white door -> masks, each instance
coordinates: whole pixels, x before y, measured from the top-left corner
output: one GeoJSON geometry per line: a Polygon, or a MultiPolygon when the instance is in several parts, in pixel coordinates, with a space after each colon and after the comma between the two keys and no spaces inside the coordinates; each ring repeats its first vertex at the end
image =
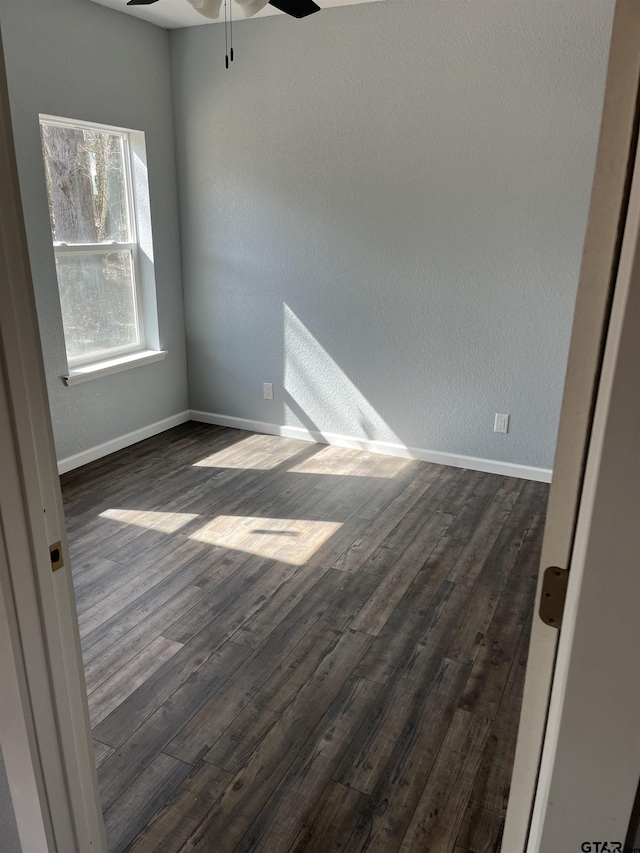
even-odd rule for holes
{"type": "Polygon", "coordinates": [[[596,849],[594,842],[608,842],[608,850],[622,851],[640,775],[640,156],[636,166],[590,443],[552,692],[538,787],[528,849],[542,853],[596,849]]]}
{"type": "MultiPolygon", "coordinates": [[[[560,853],[581,847],[541,846],[546,810],[555,801],[549,798],[552,759],[550,738],[545,745],[545,763],[541,764],[547,725],[555,721],[550,712],[551,687],[558,648],[558,631],[544,624],[537,615],[541,594],[543,570],[550,566],[575,569],[578,559],[576,529],[579,508],[589,497],[583,490],[588,455],[595,453],[593,425],[595,401],[600,383],[608,378],[603,366],[604,343],[608,332],[616,333],[610,307],[614,286],[619,304],[624,283],[618,274],[625,223],[628,249],[635,225],[629,217],[630,178],[635,158],[636,105],[640,86],[640,4],[635,0],[620,0],[616,3],[601,133],[574,322],[549,508],[542,550],[541,569],[511,791],[502,849],[504,853],[532,853],[539,850],[560,853]]],[[[560,649],[566,655],[569,633],[569,600],[577,607],[582,576],[577,567],[570,579],[570,590],[560,649]]],[[[587,789],[598,790],[597,779],[582,777],[567,797],[588,799],[587,789]]],[[[623,783],[615,784],[601,776],[601,784],[616,792],[623,783]]],[[[620,649],[605,640],[606,654],[619,655],[620,649]]],[[[558,693],[554,682],[554,707],[557,714],[558,693]]],[[[633,589],[620,589],[620,595],[633,595],[633,589]]],[[[567,672],[557,669],[558,684],[567,672]]],[[[567,659],[557,658],[566,667],[567,659]]],[[[619,801],[626,808],[625,796],[619,801]]],[[[602,385],[600,397],[607,391],[602,385]]]]}
{"type": "Polygon", "coordinates": [[[0,45],[0,320],[0,682],[0,737],[20,840],[25,853],[103,853],[106,848],[92,749],[77,622],[65,539],[63,514],[19,193],[2,50],[0,45]],[[52,572],[51,545],[57,545],[66,566],[52,572]]]}

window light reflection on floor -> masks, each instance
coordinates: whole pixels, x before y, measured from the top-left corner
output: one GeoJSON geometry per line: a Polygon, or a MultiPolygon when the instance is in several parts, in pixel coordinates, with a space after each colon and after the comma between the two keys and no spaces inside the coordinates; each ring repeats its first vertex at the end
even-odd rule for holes
{"type": "MultiPolygon", "coordinates": [[[[342,523],[316,520],[220,515],[209,521],[193,532],[187,534],[192,540],[222,548],[243,552],[295,565],[303,565],[342,527],[342,523]]],[[[179,532],[203,516],[190,513],[140,511],[113,508],[101,512],[99,517],[168,534],[179,532]]]]}
{"type": "Polygon", "coordinates": [[[182,529],[194,520],[199,518],[198,514],[171,512],[157,512],[121,509],[111,508],[100,513],[100,517],[166,533],[174,533],[182,529]]]}
{"type": "Polygon", "coordinates": [[[225,468],[239,470],[271,470],[284,462],[287,455],[291,455],[293,452],[290,446],[286,446],[281,438],[272,436],[249,434],[248,437],[236,442],[232,446],[216,452],[194,463],[194,467],[219,468],[225,468]]]}
{"type": "Polygon", "coordinates": [[[342,523],[295,519],[284,519],[256,517],[220,516],[190,535],[194,540],[296,565],[302,565],[309,560],[322,545],[342,527],[342,523]]]}
{"type": "Polygon", "coordinates": [[[388,456],[384,456],[359,450],[331,447],[327,447],[320,451],[312,457],[294,465],[288,469],[291,473],[355,477],[362,478],[374,477],[381,479],[390,479],[403,470],[407,465],[411,464],[410,460],[388,456]]]}

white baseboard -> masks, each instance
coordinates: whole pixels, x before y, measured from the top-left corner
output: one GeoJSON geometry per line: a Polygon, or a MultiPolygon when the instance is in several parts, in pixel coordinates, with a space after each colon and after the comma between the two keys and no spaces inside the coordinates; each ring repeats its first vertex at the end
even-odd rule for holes
{"type": "Polygon", "coordinates": [[[62,474],[77,468],[167,430],[191,420],[190,412],[187,410],[117,438],[58,461],[58,473],[62,474]]]}
{"type": "Polygon", "coordinates": [[[418,460],[540,482],[551,482],[552,470],[518,464],[410,447],[401,444],[357,438],[333,433],[312,431],[302,427],[282,426],[274,424],[194,410],[190,411],[190,418],[194,421],[254,432],[291,438],[312,442],[356,449],[393,456],[418,460]]]}
{"type": "Polygon", "coordinates": [[[186,422],[190,420],[259,433],[280,436],[304,441],[356,449],[398,457],[412,459],[541,482],[551,482],[552,470],[481,458],[411,447],[396,443],[358,438],[335,433],[314,431],[300,427],[286,426],[194,410],[180,413],[58,461],[59,474],[65,473],[186,422]]]}

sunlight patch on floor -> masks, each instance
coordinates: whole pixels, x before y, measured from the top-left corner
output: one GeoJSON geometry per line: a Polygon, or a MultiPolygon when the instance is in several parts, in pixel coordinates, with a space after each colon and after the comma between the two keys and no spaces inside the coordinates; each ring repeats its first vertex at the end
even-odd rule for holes
{"type": "Polygon", "coordinates": [[[342,527],[342,523],[305,520],[256,517],[220,516],[189,536],[197,541],[244,552],[296,565],[302,565],[308,561],[322,545],[342,527]]]}
{"type": "Polygon", "coordinates": [[[390,479],[400,472],[409,464],[409,460],[393,457],[389,457],[357,450],[334,447],[326,447],[314,456],[299,463],[288,469],[292,473],[323,475],[361,477],[373,477],[383,479],[390,479]]]}
{"type": "Polygon", "coordinates": [[[258,470],[271,470],[283,462],[283,449],[286,456],[292,453],[291,449],[283,445],[282,441],[271,436],[257,435],[251,435],[229,447],[214,453],[194,463],[194,467],[258,470]]]}
{"type": "Polygon", "coordinates": [[[160,512],[129,510],[112,508],[100,513],[100,517],[161,532],[170,533],[177,532],[200,516],[196,514],[171,512],[160,512]]]}

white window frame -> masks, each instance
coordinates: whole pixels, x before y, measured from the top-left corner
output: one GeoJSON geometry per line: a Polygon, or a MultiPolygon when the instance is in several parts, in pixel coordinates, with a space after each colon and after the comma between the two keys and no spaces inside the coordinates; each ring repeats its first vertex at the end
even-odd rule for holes
{"type": "Polygon", "coordinates": [[[69,376],[63,378],[68,385],[99,375],[105,375],[138,363],[141,356],[144,361],[152,361],[165,356],[165,351],[151,350],[147,347],[139,258],[139,213],[134,190],[131,134],[143,136],[140,132],[125,128],[87,121],[71,119],[41,113],[39,117],[40,126],[44,124],[77,129],[84,129],[106,132],[121,137],[123,146],[124,179],[126,194],[126,206],[129,230],[129,242],[122,242],[70,244],[62,241],[53,241],[55,258],[79,254],[105,254],[111,249],[115,252],[129,252],[131,263],[135,321],[138,339],[135,344],[111,348],[76,357],[70,357],[67,350],[65,333],[65,347],[69,376]]]}

